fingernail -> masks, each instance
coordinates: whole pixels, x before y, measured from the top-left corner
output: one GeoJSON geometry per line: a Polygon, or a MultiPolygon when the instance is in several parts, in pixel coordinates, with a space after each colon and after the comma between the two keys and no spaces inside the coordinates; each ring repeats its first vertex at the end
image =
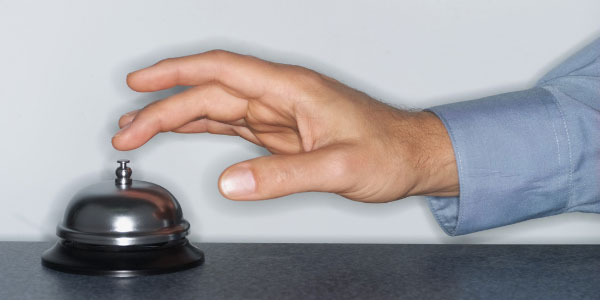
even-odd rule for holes
{"type": "Polygon", "coordinates": [[[231,169],[225,173],[221,181],[221,189],[224,194],[229,197],[237,197],[244,196],[250,194],[254,192],[256,188],[256,184],[252,172],[248,168],[244,167],[236,167],[231,169]]]}
{"type": "Polygon", "coordinates": [[[114,138],[118,137],[120,135],[131,126],[131,123],[129,123],[127,124],[120,129],[113,137],[114,138]]]}

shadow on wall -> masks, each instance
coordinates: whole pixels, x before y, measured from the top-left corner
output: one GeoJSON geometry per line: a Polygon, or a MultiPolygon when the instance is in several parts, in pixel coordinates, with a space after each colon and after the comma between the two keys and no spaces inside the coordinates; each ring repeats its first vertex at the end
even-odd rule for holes
{"type": "MultiPolygon", "coordinates": [[[[165,58],[185,56],[216,49],[221,49],[238,53],[255,56],[262,59],[281,63],[304,66],[334,78],[347,85],[364,92],[381,101],[402,109],[415,109],[415,107],[409,107],[403,99],[409,99],[404,97],[401,90],[386,91],[376,88],[358,77],[324,61],[298,53],[277,51],[248,41],[239,41],[218,37],[214,37],[191,43],[166,46],[122,60],[120,63],[116,63],[119,67],[114,69],[112,78],[113,86],[125,98],[132,96],[123,89],[125,78],[128,73],[151,65],[165,58]]],[[[471,89],[467,92],[448,95],[441,99],[425,99],[422,103],[427,106],[445,102],[449,99],[457,100],[468,100],[499,93],[522,89],[534,83],[523,83],[518,85],[512,84],[499,84],[493,87],[477,89],[471,89]]],[[[167,97],[183,88],[179,87],[174,89],[138,96],[135,102],[147,104],[155,100],[167,97]]],[[[127,105],[117,111],[122,113],[138,108],[127,105]]]]}
{"type": "MultiPolygon", "coordinates": [[[[125,84],[125,78],[128,73],[151,65],[165,58],[185,56],[216,49],[220,49],[253,56],[263,59],[276,62],[304,66],[334,78],[352,87],[362,91],[381,101],[399,108],[408,109],[415,109],[406,105],[402,100],[409,98],[403,96],[401,90],[385,91],[376,88],[352,74],[343,71],[337,67],[315,58],[307,56],[301,53],[285,52],[268,48],[250,41],[233,40],[221,37],[214,37],[193,42],[175,45],[169,45],[140,54],[133,57],[129,57],[115,64],[120,67],[114,69],[111,80],[116,90],[125,98],[131,97],[131,93],[126,93],[122,88],[125,84]]],[[[600,31],[598,31],[576,45],[570,45],[569,50],[550,61],[528,82],[513,84],[504,84],[500,83],[494,86],[481,88],[473,88],[468,91],[446,95],[442,98],[425,99],[419,102],[426,106],[459,101],[475,99],[501,93],[514,91],[528,88],[534,85],[541,77],[567,58],[592,41],[600,36],[600,31]]],[[[155,100],[162,99],[185,89],[185,87],[177,87],[168,90],[147,94],[141,94],[137,96],[135,101],[116,110],[117,115],[136,109],[155,100]]]]}
{"type": "Polygon", "coordinates": [[[536,80],[540,79],[547,73],[571,56],[580,50],[584,48],[584,47],[600,37],[600,29],[581,41],[576,44],[570,45],[568,50],[557,57],[550,62],[541,70],[537,73],[536,80]]]}
{"type": "MultiPolygon", "coordinates": [[[[395,106],[405,108],[401,104],[401,90],[390,93],[379,91],[356,77],[322,61],[296,53],[286,53],[267,48],[245,41],[236,41],[217,37],[192,43],[167,46],[118,61],[110,79],[117,95],[124,99],[134,98],[134,101],[125,101],[111,111],[111,116],[118,116],[130,111],[144,106],[156,100],[168,97],[186,89],[186,87],[177,87],[160,92],[133,94],[124,89],[126,73],[151,65],[164,58],[189,55],[215,49],[221,49],[256,56],[267,60],[304,66],[333,77],[378,99],[383,99],[395,106]]],[[[411,205],[415,205],[414,201],[406,200],[394,203],[376,205],[359,203],[340,205],[339,201],[348,201],[337,196],[324,196],[314,197],[313,193],[294,195],[278,201],[250,202],[235,202],[224,200],[216,188],[216,181],[223,167],[247,159],[234,150],[222,153],[215,153],[215,159],[211,159],[209,165],[203,166],[205,178],[214,178],[215,180],[201,182],[198,187],[206,197],[205,201],[213,201],[212,207],[225,211],[229,214],[260,217],[266,215],[296,210],[308,206],[339,210],[351,215],[375,214],[382,216],[397,214],[411,205]]],[[[485,243],[497,241],[499,236],[538,226],[544,226],[556,218],[567,219],[579,218],[574,215],[546,218],[494,230],[487,234],[478,233],[461,237],[451,238],[444,235],[429,212],[425,201],[418,197],[417,205],[422,214],[427,216],[427,224],[436,234],[436,241],[444,243],[485,243]]],[[[75,192],[81,187],[107,178],[107,174],[113,174],[114,170],[107,166],[101,172],[88,174],[63,187],[53,200],[51,208],[43,224],[57,224],[61,219],[66,205],[75,192]]],[[[184,208],[184,213],[188,219],[199,220],[195,211],[185,207],[193,207],[189,195],[167,176],[153,173],[141,176],[151,178],[153,182],[161,184],[176,196],[184,208]]],[[[496,93],[499,89],[509,91],[524,87],[508,86],[499,86],[492,89],[485,89],[459,95],[449,95],[447,99],[471,99],[496,93]]],[[[98,140],[104,142],[117,131],[116,117],[107,121],[98,140]]],[[[185,135],[171,134],[154,138],[161,142],[186,140],[185,135]]],[[[55,240],[54,228],[43,228],[44,240],[55,240]]],[[[264,149],[247,144],[257,156],[269,154],[264,149]]],[[[139,150],[134,150],[123,155],[135,161],[139,150]]],[[[144,151],[149,152],[154,150],[158,141],[144,146],[144,151]]],[[[115,151],[106,146],[105,157],[115,157],[115,151]]],[[[559,58],[546,70],[540,72],[540,76],[569,54],[559,58]]],[[[575,46],[568,52],[574,52],[589,40],[575,46]]],[[[208,141],[222,139],[215,136],[204,136],[208,141]]],[[[421,242],[416,236],[412,242],[421,242]]],[[[599,219],[586,217],[587,221],[599,219]]]]}

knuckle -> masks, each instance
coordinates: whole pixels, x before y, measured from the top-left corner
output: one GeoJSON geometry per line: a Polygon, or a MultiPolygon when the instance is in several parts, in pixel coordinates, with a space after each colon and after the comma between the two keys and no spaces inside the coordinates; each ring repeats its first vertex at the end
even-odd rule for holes
{"type": "Polygon", "coordinates": [[[305,82],[314,83],[321,82],[322,78],[319,73],[313,70],[300,66],[294,66],[292,67],[293,77],[296,79],[302,81],[300,82],[305,82]]]}
{"type": "Polygon", "coordinates": [[[222,49],[212,49],[214,50],[207,51],[206,54],[214,59],[223,59],[227,58],[230,54],[231,53],[227,51],[222,49]]]}
{"type": "Polygon", "coordinates": [[[273,157],[261,157],[254,160],[252,164],[249,167],[254,176],[258,189],[269,189],[289,185],[296,177],[297,170],[287,165],[287,167],[283,167],[279,164],[273,165],[270,161],[273,157]]]}
{"type": "Polygon", "coordinates": [[[203,54],[207,59],[213,62],[213,67],[214,77],[217,78],[222,76],[226,65],[230,59],[231,61],[232,53],[221,49],[215,49],[207,52],[203,54]]]}
{"type": "Polygon", "coordinates": [[[271,179],[271,184],[275,186],[278,186],[286,184],[290,184],[290,181],[293,180],[292,171],[293,170],[285,169],[281,169],[276,172],[274,172],[274,176],[271,179]]]}
{"type": "Polygon", "coordinates": [[[148,126],[158,131],[162,131],[164,126],[163,114],[160,112],[162,111],[160,105],[161,101],[156,101],[151,103],[144,107],[144,109],[140,111],[138,118],[147,122],[148,126]]]}
{"type": "Polygon", "coordinates": [[[157,107],[161,101],[162,100],[157,100],[148,104],[143,108],[142,112],[148,113],[150,111],[157,109],[157,107]]]}
{"type": "Polygon", "coordinates": [[[159,61],[154,65],[158,66],[162,66],[167,65],[173,62],[175,58],[166,58],[164,59],[163,59],[159,61]]]}
{"type": "Polygon", "coordinates": [[[287,69],[286,76],[289,85],[296,87],[297,91],[302,93],[317,92],[323,87],[325,83],[323,78],[320,74],[315,71],[299,66],[291,66],[287,69]]]}

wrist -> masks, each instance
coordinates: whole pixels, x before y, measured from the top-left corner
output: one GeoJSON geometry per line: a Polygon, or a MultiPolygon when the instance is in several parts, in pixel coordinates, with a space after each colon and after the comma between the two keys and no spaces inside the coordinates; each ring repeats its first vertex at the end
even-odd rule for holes
{"type": "Polygon", "coordinates": [[[459,183],[457,165],[451,140],[446,128],[442,122],[434,113],[427,111],[414,112],[411,122],[415,133],[412,139],[412,143],[411,159],[416,177],[414,188],[410,191],[408,196],[416,195],[439,196],[459,196],[459,183]]]}

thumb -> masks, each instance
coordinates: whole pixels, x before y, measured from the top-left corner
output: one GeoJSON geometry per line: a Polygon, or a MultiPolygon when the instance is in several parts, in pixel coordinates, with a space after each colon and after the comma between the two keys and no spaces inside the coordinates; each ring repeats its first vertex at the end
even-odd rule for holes
{"type": "Polygon", "coordinates": [[[236,164],[226,169],[222,174],[219,180],[219,189],[224,196],[233,200],[258,200],[274,198],[301,192],[315,191],[339,193],[351,187],[353,183],[345,177],[353,173],[348,169],[351,168],[349,151],[342,146],[332,146],[305,153],[286,155],[274,155],[256,158],[236,164]]]}

